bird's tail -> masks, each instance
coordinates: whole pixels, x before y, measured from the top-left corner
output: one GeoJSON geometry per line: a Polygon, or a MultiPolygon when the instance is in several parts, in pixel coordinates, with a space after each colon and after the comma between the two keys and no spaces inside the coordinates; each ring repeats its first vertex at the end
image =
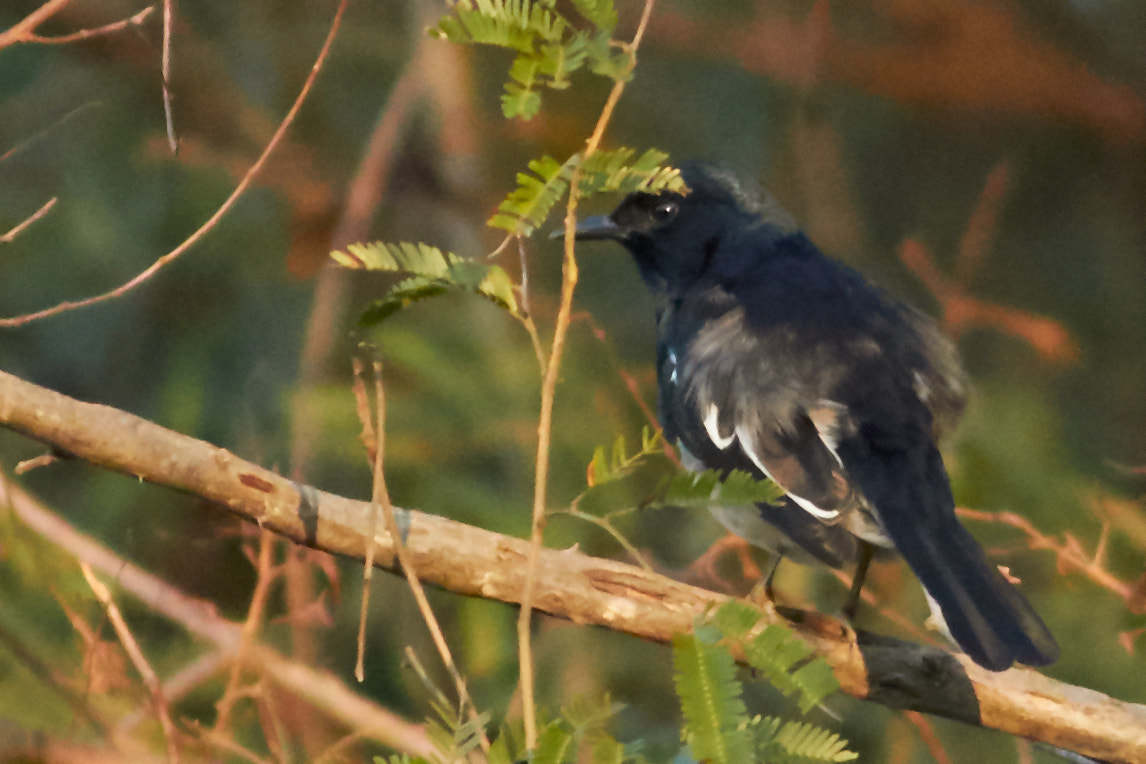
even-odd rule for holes
{"type": "Polygon", "coordinates": [[[1031,605],[987,558],[983,549],[957,520],[948,481],[939,452],[932,447],[925,453],[897,453],[868,456],[884,463],[877,468],[859,471],[869,478],[863,486],[865,495],[876,508],[895,547],[915,573],[930,596],[938,605],[952,638],[967,655],[984,668],[1001,672],[1016,661],[1033,667],[1051,664],[1059,657],[1058,644],[1031,605]]]}

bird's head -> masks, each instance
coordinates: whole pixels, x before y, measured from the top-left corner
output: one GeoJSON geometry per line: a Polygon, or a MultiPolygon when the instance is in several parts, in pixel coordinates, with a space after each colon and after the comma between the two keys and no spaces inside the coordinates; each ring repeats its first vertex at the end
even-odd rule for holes
{"type": "Polygon", "coordinates": [[[659,194],[636,192],[628,195],[610,215],[583,219],[575,229],[578,240],[616,240],[631,252],[645,281],[656,292],[673,291],[708,277],[724,278],[750,267],[753,261],[768,254],[755,248],[725,246],[731,237],[740,237],[751,230],[757,242],[783,238],[796,231],[795,221],[770,195],[723,168],[700,163],[681,165],[680,170],[688,190],[683,194],[665,191],[659,194]]]}

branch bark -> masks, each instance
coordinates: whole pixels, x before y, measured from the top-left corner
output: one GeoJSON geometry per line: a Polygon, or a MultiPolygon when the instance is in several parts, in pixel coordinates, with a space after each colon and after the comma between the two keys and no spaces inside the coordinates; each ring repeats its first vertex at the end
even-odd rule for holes
{"type": "MultiPolygon", "coordinates": [[[[370,541],[370,505],[296,483],[216,447],[107,406],[80,402],[0,371],[0,423],[90,463],[200,496],[293,541],[362,560],[372,542],[377,567],[398,571],[393,538],[381,528],[370,541]]],[[[826,615],[766,607],[765,618],[788,621],[830,663],[845,693],[896,708],[922,711],[1000,730],[1110,762],[1146,762],[1146,706],[1122,702],[1092,690],[1062,683],[1022,667],[997,674],[983,670],[964,657],[934,648],[854,631],[826,615]]],[[[541,550],[532,607],[575,623],[597,625],[662,643],[691,628],[695,618],[727,598],[623,563],[589,557],[575,550],[541,550]]],[[[420,580],[454,592],[512,603],[521,602],[529,543],[418,511],[394,508],[399,528],[420,580]]]]}

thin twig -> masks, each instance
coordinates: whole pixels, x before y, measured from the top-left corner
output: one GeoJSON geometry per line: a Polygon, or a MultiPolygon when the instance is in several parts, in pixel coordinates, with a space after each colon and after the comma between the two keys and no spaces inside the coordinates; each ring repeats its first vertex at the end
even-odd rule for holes
{"type": "Polygon", "coordinates": [[[109,34],[115,33],[132,26],[137,27],[141,26],[144,20],[155,10],[153,6],[149,6],[131,17],[114,22],[92,29],[83,29],[69,34],[53,37],[48,37],[32,33],[17,41],[42,44],[67,44],[109,34]]]}
{"type": "Polygon", "coordinates": [[[906,711],[905,716],[917,729],[930,755],[936,764],[951,764],[951,759],[947,754],[927,717],[916,711],[906,711]]]}
{"type": "Polygon", "coordinates": [[[600,517],[580,510],[574,507],[555,512],[554,514],[564,514],[590,523],[599,527],[611,536],[641,568],[651,573],[656,572],[652,566],[632,543],[618,530],[612,524],[606,517],[600,517]]]}
{"type": "Polygon", "coordinates": [[[77,309],[87,307],[120,297],[146,281],[193,246],[222,219],[251,184],[270,156],[282,141],[309,94],[326,59],[339,29],[341,21],[349,0],[341,0],[329,32],[307,79],[293,105],[258,158],[228,197],[203,225],[175,248],[159,258],[146,269],[122,285],[105,293],[75,301],[67,301],[50,308],[23,315],[0,320],[0,327],[15,327],[77,309]]]}
{"type": "Polygon", "coordinates": [[[0,33],[0,49],[16,43],[27,42],[33,37],[35,28],[66,6],[71,0],[49,0],[8,29],[0,33]]]}
{"type": "Polygon", "coordinates": [[[81,562],[80,567],[84,577],[95,596],[102,606],[125,651],[142,678],[150,696],[166,741],[167,758],[169,762],[179,762],[179,752],[176,742],[176,729],[171,719],[168,706],[161,683],[127,625],[118,607],[112,598],[109,590],[95,575],[87,563],[81,562]]]}
{"type": "Polygon", "coordinates": [[[515,237],[518,244],[521,276],[520,293],[520,319],[530,337],[533,348],[538,361],[541,373],[544,378],[547,363],[544,351],[536,325],[533,319],[530,301],[528,269],[528,265],[523,238],[515,237]]]}
{"type": "Polygon", "coordinates": [[[89,109],[102,105],[97,101],[90,101],[73,109],[49,125],[43,128],[6,151],[0,155],[0,162],[3,162],[24,151],[43,139],[53,131],[61,127],[89,109]]]}
{"type": "Polygon", "coordinates": [[[178,153],[179,144],[174,130],[171,85],[171,36],[173,13],[172,0],[164,0],[163,7],[163,26],[161,64],[162,89],[166,128],[169,145],[174,155],[178,153]]]}
{"type": "Polygon", "coordinates": [[[244,666],[244,655],[253,648],[264,620],[265,610],[271,582],[276,578],[272,570],[272,557],[274,536],[269,530],[263,529],[260,533],[256,584],[248,610],[248,614],[241,628],[239,648],[232,664],[229,678],[225,692],[216,704],[217,716],[214,732],[222,734],[227,730],[234,706],[241,695],[240,683],[244,666]]]}
{"type": "Polygon", "coordinates": [[[42,217],[55,206],[59,197],[53,197],[33,214],[22,222],[11,229],[0,237],[0,243],[10,243],[28,227],[42,217]]]}
{"type": "MultiPolygon", "coordinates": [[[[455,686],[461,708],[475,721],[478,717],[477,709],[470,696],[464,679],[458,670],[439,624],[431,608],[413,562],[403,540],[403,535],[397,523],[385,482],[383,466],[385,431],[385,402],[381,361],[374,361],[376,420],[376,438],[372,504],[381,508],[387,532],[391,539],[396,556],[409,585],[420,613],[429,630],[437,651],[455,686]]],[[[490,744],[483,729],[481,736],[482,749],[488,752],[490,744]]],[[[376,543],[373,536],[368,539],[367,550],[372,549],[376,543]]]]}
{"type": "Polygon", "coordinates": [[[1065,573],[1071,570],[1077,570],[1096,584],[1116,594],[1125,600],[1132,596],[1132,587],[1103,568],[1099,559],[1088,557],[1077,540],[1072,536],[1066,533],[1064,542],[1059,542],[1054,538],[1041,532],[1028,519],[1013,512],[987,512],[960,507],[956,510],[962,518],[1009,525],[1019,530],[1027,537],[1026,548],[1049,550],[1055,554],[1059,571],[1065,573]]]}
{"type": "MultiPolygon", "coordinates": [[[[576,165],[569,184],[569,196],[566,208],[562,289],[552,343],[542,382],[530,543],[525,584],[517,626],[519,650],[519,664],[526,746],[531,751],[537,747],[537,732],[531,635],[532,602],[536,583],[536,574],[545,523],[553,406],[560,365],[572,312],[572,302],[578,278],[578,269],[574,249],[574,240],[580,184],[584,162],[597,151],[616,105],[625,88],[625,81],[617,80],[612,88],[592,133],[586,144],[582,162],[576,165]]],[[[655,0],[646,0],[638,28],[628,49],[635,65],[636,51],[648,22],[655,0]]]]}
{"type": "Polygon", "coordinates": [[[1010,175],[1010,162],[1004,158],[991,169],[974,210],[969,217],[963,237],[959,245],[956,273],[960,281],[965,284],[972,278],[979,264],[985,259],[989,245],[996,232],[999,213],[1008,188],[1010,175]]]}
{"type": "MultiPolygon", "coordinates": [[[[362,437],[366,444],[368,456],[373,466],[375,485],[383,478],[381,474],[381,439],[373,424],[370,414],[369,403],[362,374],[364,366],[359,358],[352,359],[354,382],[353,388],[356,400],[356,407],[363,426],[362,437]]],[[[360,604],[360,610],[355,677],[360,684],[365,678],[364,662],[365,658],[367,618],[375,554],[375,545],[371,543],[366,546],[363,574],[363,587],[360,604]]],[[[370,508],[369,539],[376,538],[379,516],[379,503],[372,500],[370,508]]],[[[378,425],[379,429],[383,424],[380,413],[378,425]]]]}

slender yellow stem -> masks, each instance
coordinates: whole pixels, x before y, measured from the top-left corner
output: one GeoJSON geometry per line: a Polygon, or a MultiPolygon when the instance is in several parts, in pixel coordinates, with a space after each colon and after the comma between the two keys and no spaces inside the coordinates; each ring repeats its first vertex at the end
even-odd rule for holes
{"type": "MultiPolygon", "coordinates": [[[[569,199],[566,207],[562,288],[553,341],[543,377],[539,419],[530,551],[527,564],[527,572],[517,627],[519,650],[520,678],[526,745],[529,750],[536,749],[537,739],[533,665],[530,630],[537,565],[544,532],[554,397],[567,333],[571,320],[573,298],[579,274],[574,249],[574,236],[583,162],[598,150],[608,124],[625,87],[625,81],[618,80],[614,84],[586,146],[581,163],[575,168],[570,181],[569,199]]],[[[647,26],[655,0],[646,0],[638,28],[628,48],[635,64],[636,50],[647,26]]]]}
{"type": "MultiPolygon", "coordinates": [[[[409,552],[402,539],[402,534],[397,523],[385,480],[383,466],[385,438],[385,401],[381,362],[374,362],[376,419],[376,438],[374,470],[373,504],[381,509],[387,532],[391,537],[395,552],[421,615],[429,630],[442,662],[454,683],[462,712],[467,714],[472,721],[478,718],[477,710],[468,692],[466,684],[457,667],[439,624],[431,608],[409,552]]],[[[482,731],[481,742],[483,750],[488,751],[490,744],[486,735],[482,731]]],[[[375,543],[372,537],[369,544],[375,543]]]]}

